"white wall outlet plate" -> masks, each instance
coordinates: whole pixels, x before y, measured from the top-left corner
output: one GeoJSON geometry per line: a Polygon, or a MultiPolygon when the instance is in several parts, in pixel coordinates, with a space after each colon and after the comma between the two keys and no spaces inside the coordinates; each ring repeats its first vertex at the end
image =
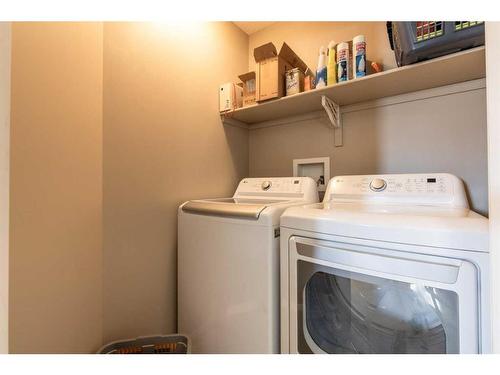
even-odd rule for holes
{"type": "Polygon", "coordinates": [[[319,158],[295,159],[293,161],[293,176],[298,177],[310,177],[314,179],[317,183],[318,191],[322,192],[326,190],[326,186],[330,179],[330,157],[317,157],[319,158]]]}

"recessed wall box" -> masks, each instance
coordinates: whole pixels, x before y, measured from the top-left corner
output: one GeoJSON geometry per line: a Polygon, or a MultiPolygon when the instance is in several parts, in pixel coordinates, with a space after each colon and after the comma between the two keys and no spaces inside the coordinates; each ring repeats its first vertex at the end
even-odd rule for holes
{"type": "Polygon", "coordinates": [[[326,185],[330,179],[330,157],[320,157],[318,158],[296,159],[293,160],[293,176],[300,177],[309,177],[313,178],[316,182],[318,187],[318,191],[326,191],[326,185]]]}

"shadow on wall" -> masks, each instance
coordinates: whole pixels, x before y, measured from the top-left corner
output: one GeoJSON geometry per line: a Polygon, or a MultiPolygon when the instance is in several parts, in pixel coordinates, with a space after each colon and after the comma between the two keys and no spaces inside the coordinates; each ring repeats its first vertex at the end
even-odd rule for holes
{"type": "Polygon", "coordinates": [[[221,118],[221,126],[224,130],[225,137],[233,167],[233,173],[237,180],[235,185],[235,189],[240,180],[248,176],[249,172],[248,168],[249,164],[249,146],[248,141],[249,133],[249,129],[235,125],[228,125],[223,123],[221,118]]]}

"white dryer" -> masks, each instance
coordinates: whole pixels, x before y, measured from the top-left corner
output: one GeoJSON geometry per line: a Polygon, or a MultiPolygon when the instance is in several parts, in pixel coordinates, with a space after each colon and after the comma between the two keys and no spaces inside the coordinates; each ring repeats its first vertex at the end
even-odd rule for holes
{"type": "Polygon", "coordinates": [[[189,201],[179,207],[178,217],[178,331],[191,336],[193,353],[279,353],[279,218],[285,209],[292,206],[318,202],[317,184],[310,178],[296,177],[292,178],[247,178],[241,181],[233,197],[227,198],[189,201]]]}
{"type": "Polygon", "coordinates": [[[330,180],[323,203],[287,209],[281,219],[281,348],[283,353],[486,353],[490,352],[489,289],[488,219],[469,209],[463,184],[457,177],[447,174],[423,174],[360,176],[339,176],[330,180]]]}

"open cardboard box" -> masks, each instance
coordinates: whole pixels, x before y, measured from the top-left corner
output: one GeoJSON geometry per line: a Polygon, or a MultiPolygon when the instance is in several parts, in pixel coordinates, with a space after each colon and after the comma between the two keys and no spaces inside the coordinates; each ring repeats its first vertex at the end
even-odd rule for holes
{"type": "Polygon", "coordinates": [[[241,75],[239,75],[239,79],[242,81],[243,93],[243,107],[250,106],[256,104],[256,73],[253,71],[241,75]]]}
{"type": "Polygon", "coordinates": [[[283,97],[285,94],[285,75],[286,71],[297,67],[300,70],[305,73],[308,67],[289,46],[284,42],[278,55],[276,48],[273,43],[268,43],[254,49],[254,56],[256,63],[256,102],[283,97]]]}

